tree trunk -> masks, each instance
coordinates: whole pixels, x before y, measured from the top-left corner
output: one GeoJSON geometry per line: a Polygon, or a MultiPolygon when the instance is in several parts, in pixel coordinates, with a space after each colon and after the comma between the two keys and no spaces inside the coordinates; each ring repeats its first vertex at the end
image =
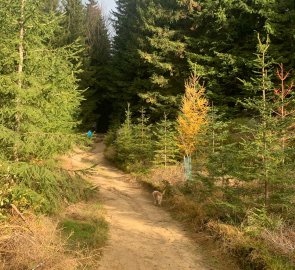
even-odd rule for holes
{"type": "MultiPolygon", "coordinates": [[[[19,35],[18,54],[19,58],[18,67],[18,91],[21,91],[23,87],[23,82],[22,78],[23,74],[24,56],[24,14],[25,4],[26,0],[20,0],[20,9],[19,31],[19,35]]],[[[15,130],[18,134],[20,130],[20,125],[21,119],[19,111],[20,101],[18,93],[16,95],[16,104],[15,125],[15,130]]],[[[18,141],[14,146],[14,157],[15,161],[19,161],[18,145],[18,141]]]]}
{"type": "Polygon", "coordinates": [[[262,89],[263,109],[263,113],[262,118],[264,130],[263,131],[263,139],[262,137],[263,143],[264,152],[263,154],[263,158],[264,186],[264,199],[265,207],[268,203],[269,191],[268,175],[267,164],[268,160],[266,155],[267,151],[267,140],[266,136],[267,124],[267,112],[268,114],[266,107],[266,93],[267,89],[266,82],[267,71],[265,68],[265,54],[268,48],[268,47],[263,50],[262,55],[262,60],[263,64],[262,69],[262,89]]]}

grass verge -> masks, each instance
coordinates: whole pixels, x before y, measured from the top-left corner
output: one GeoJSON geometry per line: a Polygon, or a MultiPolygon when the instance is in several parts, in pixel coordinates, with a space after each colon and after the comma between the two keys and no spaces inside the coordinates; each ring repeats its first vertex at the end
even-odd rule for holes
{"type": "Polygon", "coordinates": [[[107,222],[104,217],[104,212],[102,207],[93,200],[86,202],[81,202],[77,204],[69,206],[64,215],[61,219],[59,226],[61,228],[64,235],[68,240],[68,244],[72,249],[78,250],[82,248],[89,250],[94,250],[98,253],[100,253],[99,251],[106,243],[108,239],[109,227],[107,222]]]}
{"type": "Polygon", "coordinates": [[[0,270],[10,270],[39,269],[47,270],[51,269],[58,270],[76,270],[86,259],[84,255],[80,252],[73,252],[67,248],[66,241],[62,239],[56,222],[44,216],[36,216],[33,214],[24,214],[25,221],[17,217],[12,217],[0,223],[0,229],[1,233],[0,242],[0,270]]]}
{"type": "Polygon", "coordinates": [[[283,226],[272,217],[268,217],[265,213],[257,213],[249,211],[245,216],[245,220],[241,223],[235,222],[231,224],[222,222],[223,218],[227,211],[217,204],[214,203],[214,199],[220,195],[216,193],[204,196],[197,183],[194,185],[190,183],[190,191],[195,189],[194,194],[185,192],[187,188],[187,184],[181,179],[176,182],[177,177],[172,177],[170,169],[165,176],[165,170],[161,169],[162,176],[159,176],[159,168],[147,175],[137,176],[137,180],[150,190],[156,189],[161,190],[166,189],[166,197],[163,204],[171,213],[173,217],[187,225],[192,230],[196,232],[203,231],[211,235],[215,239],[222,250],[236,259],[240,265],[241,269],[250,270],[290,270],[295,269],[295,230],[283,226]],[[169,178],[173,179],[170,182],[169,178]]]}

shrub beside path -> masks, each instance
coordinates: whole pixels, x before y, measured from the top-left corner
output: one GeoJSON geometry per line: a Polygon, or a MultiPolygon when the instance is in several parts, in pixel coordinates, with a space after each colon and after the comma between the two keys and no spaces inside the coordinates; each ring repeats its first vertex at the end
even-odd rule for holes
{"type": "Polygon", "coordinates": [[[238,270],[237,266],[223,255],[210,249],[210,245],[203,241],[199,242],[192,239],[198,239],[198,236],[190,234],[162,208],[157,207],[153,205],[152,196],[135,183],[128,181],[128,176],[107,162],[103,156],[104,146],[102,142],[96,142],[90,152],[76,151],[72,156],[71,161],[68,166],[74,169],[81,169],[93,166],[93,173],[89,178],[94,185],[98,185],[101,201],[106,211],[107,219],[110,224],[110,238],[107,245],[104,249],[99,269],[104,270],[186,270],[190,269],[199,270],[238,270]]]}

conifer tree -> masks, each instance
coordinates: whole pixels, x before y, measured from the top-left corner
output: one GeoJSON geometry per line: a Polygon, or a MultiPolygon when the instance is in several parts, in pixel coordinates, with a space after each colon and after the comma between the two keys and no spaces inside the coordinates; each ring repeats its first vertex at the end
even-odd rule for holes
{"type": "Polygon", "coordinates": [[[182,39],[181,31],[178,29],[178,25],[181,19],[182,5],[174,1],[169,3],[166,1],[149,1],[149,4],[141,7],[141,16],[147,35],[141,39],[148,44],[140,51],[140,55],[144,61],[148,63],[149,67],[148,71],[150,75],[149,79],[151,84],[151,90],[154,90],[162,94],[173,94],[178,93],[178,89],[182,87],[181,78],[185,77],[186,73],[183,73],[186,69],[185,65],[186,63],[184,59],[186,46],[182,39]]]}
{"type": "Polygon", "coordinates": [[[295,64],[295,2],[292,0],[286,0],[284,1],[270,1],[270,3],[262,3],[265,1],[261,1],[259,13],[266,18],[265,28],[270,36],[272,42],[269,50],[269,54],[273,57],[276,63],[280,63],[284,64],[285,68],[288,70],[293,68],[295,64]]]}
{"type": "Polygon", "coordinates": [[[84,45],[85,33],[85,25],[86,17],[85,8],[82,2],[82,0],[63,0],[61,1],[62,5],[63,10],[64,8],[65,15],[63,25],[64,32],[62,37],[63,39],[62,45],[72,44],[73,43],[79,39],[82,45],[83,43],[84,45]]]}
{"type": "Polygon", "coordinates": [[[0,3],[0,52],[1,56],[0,65],[0,95],[1,99],[0,114],[0,157],[2,161],[1,175],[6,175],[6,179],[11,180],[41,193],[50,191],[44,187],[51,185],[57,193],[64,185],[59,182],[62,178],[57,179],[45,165],[45,160],[49,159],[58,154],[63,153],[71,147],[75,137],[73,132],[77,125],[77,117],[81,100],[81,94],[77,88],[77,81],[75,76],[77,69],[70,61],[76,56],[74,48],[51,48],[51,41],[54,37],[55,32],[59,27],[59,20],[55,14],[44,11],[42,3],[31,0],[16,1],[6,0],[0,3]]]}
{"type": "Polygon", "coordinates": [[[183,93],[184,89],[182,83],[183,78],[188,76],[190,68],[196,65],[197,73],[206,81],[207,95],[217,106],[221,107],[229,113],[243,112],[243,105],[236,100],[250,96],[238,79],[250,80],[252,75],[256,40],[256,33],[268,33],[272,41],[269,52],[276,62],[284,64],[288,70],[294,66],[294,39],[295,5],[293,0],[279,1],[267,1],[263,0],[251,1],[238,0],[234,1],[217,1],[211,0],[189,1],[185,0],[177,1],[168,1],[118,0],[118,11],[115,15],[115,26],[117,34],[114,41],[114,67],[115,72],[113,90],[114,96],[124,96],[124,100],[133,100],[132,105],[139,102],[148,104],[152,109],[152,119],[158,119],[169,110],[169,117],[175,116],[177,97],[183,93]]]}
{"type": "Polygon", "coordinates": [[[292,137],[288,131],[293,123],[293,117],[295,112],[294,107],[294,102],[293,93],[294,83],[292,80],[288,86],[287,82],[289,75],[290,77],[290,72],[285,72],[282,62],[276,70],[277,79],[279,79],[279,87],[274,90],[276,97],[276,104],[280,105],[276,110],[278,117],[280,117],[282,122],[286,122],[284,126],[282,126],[281,135],[281,146],[283,154],[283,158],[282,162],[284,163],[285,159],[284,154],[285,156],[285,149],[287,148],[287,144],[290,144],[290,140],[292,137]]]}
{"type": "Polygon", "coordinates": [[[168,2],[164,1],[147,1],[138,6],[139,11],[142,31],[143,35],[139,36],[140,46],[138,49],[140,60],[145,64],[143,67],[145,71],[140,81],[143,86],[141,86],[139,95],[143,102],[148,104],[153,110],[151,112],[153,118],[157,120],[163,116],[164,112],[169,114],[172,119],[177,117],[178,104],[181,100],[181,96],[184,91],[183,82],[183,78],[187,77],[189,73],[189,67],[186,57],[186,43],[183,34],[186,30],[184,23],[184,14],[187,12],[190,5],[196,4],[195,1],[173,1],[168,2]]]}
{"type": "Polygon", "coordinates": [[[86,6],[86,21],[85,30],[86,34],[85,39],[85,51],[83,59],[84,60],[83,67],[83,72],[80,77],[81,78],[80,87],[83,89],[87,89],[84,94],[85,99],[82,105],[82,125],[87,128],[91,128],[95,124],[98,130],[105,130],[109,122],[109,115],[111,111],[111,106],[109,106],[109,86],[112,79],[110,76],[110,62],[111,56],[110,52],[111,48],[109,35],[109,31],[107,27],[107,18],[104,16],[103,11],[96,1],[90,0],[86,6]]]}
{"type": "Polygon", "coordinates": [[[135,140],[134,145],[134,150],[133,148],[135,159],[136,159],[138,163],[143,163],[147,166],[151,165],[149,164],[153,157],[153,150],[152,131],[152,127],[150,123],[149,125],[149,118],[147,117],[145,109],[142,107],[140,111],[140,116],[137,120],[137,125],[136,123],[133,127],[133,131],[135,140]]]}
{"type": "Polygon", "coordinates": [[[124,122],[118,130],[115,142],[116,152],[116,159],[119,164],[127,165],[133,162],[134,160],[134,152],[133,150],[134,146],[134,142],[133,125],[131,117],[130,105],[129,103],[127,109],[125,112],[125,120],[124,122]]]}
{"type": "Polygon", "coordinates": [[[149,167],[151,162],[153,158],[153,146],[151,125],[148,122],[148,118],[145,113],[145,110],[142,108],[140,112],[140,116],[135,123],[134,121],[133,123],[131,115],[130,106],[129,103],[127,109],[125,113],[125,121],[117,131],[117,134],[115,142],[115,147],[117,155],[116,160],[119,165],[123,165],[124,169],[131,170],[141,170],[149,167]]]}
{"type": "Polygon", "coordinates": [[[231,168],[234,164],[233,159],[234,154],[232,150],[232,143],[230,143],[230,139],[229,128],[230,122],[223,120],[224,115],[216,109],[212,103],[211,109],[208,115],[208,120],[207,131],[204,135],[203,139],[205,143],[204,148],[205,155],[207,155],[206,166],[208,170],[210,177],[223,177],[230,174],[231,168]]]}
{"type": "Polygon", "coordinates": [[[276,99],[273,85],[270,76],[270,63],[267,53],[269,49],[269,38],[264,44],[258,36],[258,48],[257,59],[255,64],[260,73],[250,82],[244,82],[246,87],[254,92],[258,95],[245,101],[243,106],[256,113],[255,127],[247,126],[241,130],[246,134],[242,144],[242,151],[238,154],[242,157],[241,164],[246,165],[239,168],[241,172],[240,177],[242,179],[249,180],[258,179],[263,186],[263,203],[268,206],[270,202],[271,191],[270,187],[279,183],[285,182],[291,176],[287,176],[290,165],[294,162],[289,159],[289,165],[285,164],[288,151],[283,147],[279,147],[285,139],[284,135],[289,123],[286,118],[277,116],[277,109],[284,105],[284,101],[276,99]]]}
{"type": "Polygon", "coordinates": [[[198,142],[198,138],[204,130],[204,128],[207,122],[208,102],[204,94],[205,90],[204,86],[199,83],[199,77],[197,77],[195,71],[191,76],[185,83],[185,94],[182,101],[181,113],[177,120],[178,124],[177,128],[178,132],[179,147],[184,156],[186,171],[188,172],[187,177],[191,179],[191,156],[196,150],[199,144],[198,142]]]}
{"type": "Polygon", "coordinates": [[[172,122],[167,119],[167,115],[164,113],[164,119],[160,122],[156,124],[154,133],[155,137],[155,149],[154,164],[157,166],[164,166],[165,168],[170,165],[176,164],[179,157],[179,149],[177,143],[176,131],[175,126],[172,122]]]}
{"type": "MultiPolygon", "coordinates": [[[[113,105],[114,117],[121,120],[121,115],[124,110],[125,103],[137,104],[138,98],[137,94],[140,88],[136,85],[140,80],[138,75],[143,73],[143,66],[138,53],[139,45],[139,37],[142,33],[138,10],[138,6],[142,0],[117,0],[116,2],[117,6],[114,15],[113,25],[116,33],[113,40],[112,77],[112,84],[110,93],[112,105],[113,105]]],[[[134,109],[137,111],[140,107],[134,109]]]]}

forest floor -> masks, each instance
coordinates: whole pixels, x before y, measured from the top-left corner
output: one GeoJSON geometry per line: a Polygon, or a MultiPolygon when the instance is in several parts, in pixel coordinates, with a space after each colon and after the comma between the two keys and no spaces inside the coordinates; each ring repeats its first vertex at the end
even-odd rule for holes
{"type": "Polygon", "coordinates": [[[92,167],[92,173],[86,177],[94,184],[98,186],[100,203],[102,203],[106,212],[106,218],[110,226],[110,237],[107,245],[103,250],[103,255],[100,262],[100,269],[107,270],[185,270],[191,269],[198,270],[236,270],[240,268],[216,247],[213,241],[201,233],[191,233],[181,224],[173,219],[163,206],[163,208],[154,206],[152,196],[138,184],[131,180],[130,176],[117,169],[105,159],[103,154],[104,148],[104,144],[99,139],[88,152],[76,149],[67,160],[67,165],[68,169],[78,170],[92,167]]]}

